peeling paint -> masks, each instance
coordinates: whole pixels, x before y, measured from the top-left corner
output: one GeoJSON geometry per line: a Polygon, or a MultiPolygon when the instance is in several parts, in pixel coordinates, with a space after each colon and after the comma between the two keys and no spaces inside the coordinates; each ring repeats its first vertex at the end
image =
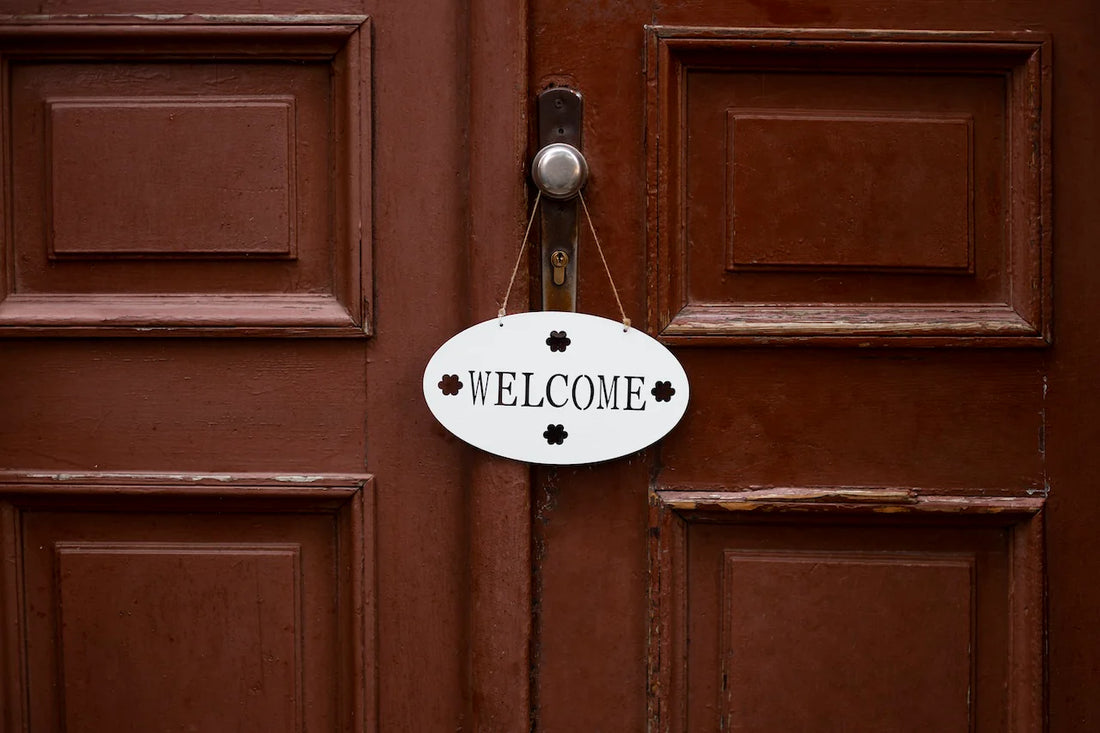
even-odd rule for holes
{"type": "Polygon", "coordinates": [[[149,23],[178,23],[185,21],[215,24],[275,24],[298,25],[359,25],[368,18],[363,15],[325,15],[321,14],[303,15],[251,14],[238,15],[218,14],[139,13],[127,14],[85,14],[76,13],[54,15],[48,14],[0,15],[0,20],[30,23],[55,22],[94,21],[101,24],[115,24],[139,21],[149,23]]]}
{"type": "Polygon", "coordinates": [[[25,475],[33,479],[47,479],[57,481],[67,481],[97,479],[158,480],[190,481],[194,482],[208,480],[224,482],[234,480],[234,476],[230,474],[176,474],[154,473],[104,472],[94,472],[92,473],[29,473],[25,475]]]}
{"type": "MultiPolygon", "coordinates": [[[[66,482],[72,481],[114,479],[119,480],[196,482],[211,481],[226,482],[251,480],[256,477],[245,474],[229,474],[225,473],[209,474],[151,473],[117,472],[87,472],[85,473],[31,473],[25,474],[27,478],[66,482]]],[[[326,475],[287,474],[264,477],[259,480],[299,484],[325,481],[326,475]]]]}

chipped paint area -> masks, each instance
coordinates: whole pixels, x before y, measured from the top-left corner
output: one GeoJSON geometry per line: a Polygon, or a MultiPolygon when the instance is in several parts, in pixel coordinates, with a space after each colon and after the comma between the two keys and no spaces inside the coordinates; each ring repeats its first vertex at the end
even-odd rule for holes
{"type": "Polygon", "coordinates": [[[0,20],[17,23],[76,22],[86,22],[90,21],[102,24],[113,24],[138,22],[153,23],[177,23],[185,22],[213,24],[269,24],[292,25],[359,25],[368,18],[364,15],[335,15],[313,14],[291,15],[269,14],[244,14],[240,15],[220,14],[139,13],[127,14],[56,14],[0,15],[0,20]]]}
{"type": "Polygon", "coordinates": [[[194,482],[203,481],[233,481],[236,477],[231,474],[189,474],[155,473],[107,472],[93,472],[89,473],[27,473],[26,477],[32,479],[46,479],[56,481],[70,481],[100,479],[149,480],[169,480],[194,482]]]}
{"type": "Polygon", "coordinates": [[[197,473],[193,474],[173,473],[101,472],[59,473],[41,473],[23,473],[22,478],[32,480],[43,480],[55,482],[81,482],[110,480],[132,482],[170,482],[189,483],[214,482],[226,483],[255,482],[267,483],[274,482],[293,484],[312,484],[331,480],[335,477],[318,474],[257,475],[218,473],[197,473]]]}
{"type": "Polygon", "coordinates": [[[719,491],[661,490],[653,492],[651,500],[656,504],[679,512],[759,512],[808,511],[861,511],[879,514],[904,514],[918,512],[1004,514],[1033,513],[1041,510],[1045,496],[1035,497],[1029,493],[1011,496],[988,496],[981,494],[931,494],[915,489],[887,488],[829,488],[804,488],[760,489],[723,492],[719,491]]]}

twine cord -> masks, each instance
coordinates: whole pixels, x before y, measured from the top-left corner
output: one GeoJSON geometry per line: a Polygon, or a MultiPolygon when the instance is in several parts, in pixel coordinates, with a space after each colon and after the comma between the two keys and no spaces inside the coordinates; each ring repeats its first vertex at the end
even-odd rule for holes
{"type": "MultiPolygon", "coordinates": [[[[631,326],[631,320],[627,317],[617,289],[586,203],[582,193],[578,192],[578,197],[582,206],[588,226],[610,284],[621,315],[625,333],[631,326]]],[[[498,314],[498,319],[503,319],[506,314],[506,309],[514,283],[528,243],[531,229],[537,213],[542,194],[541,189],[535,199],[520,248],[498,314]]]]}
{"type": "Polygon", "coordinates": [[[538,209],[542,194],[541,189],[537,195],[528,221],[523,239],[511,276],[498,313],[498,318],[503,319],[506,314],[506,309],[510,294],[512,288],[528,242],[531,229],[538,209]]]}
{"type": "Polygon", "coordinates": [[[619,309],[624,327],[624,331],[628,331],[631,325],[631,321],[626,315],[620,297],[594,226],[586,203],[582,193],[578,192],[578,196],[585,214],[586,219],[598,252],[611,285],[613,294],[619,309]]]}

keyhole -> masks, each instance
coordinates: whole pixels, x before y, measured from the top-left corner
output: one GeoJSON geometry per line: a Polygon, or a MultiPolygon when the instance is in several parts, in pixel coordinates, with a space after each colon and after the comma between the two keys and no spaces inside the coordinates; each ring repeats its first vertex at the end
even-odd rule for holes
{"type": "Polygon", "coordinates": [[[569,260],[569,254],[563,250],[555,250],[550,256],[550,261],[553,271],[553,281],[554,285],[559,286],[563,285],[565,281],[566,270],[569,260]]]}

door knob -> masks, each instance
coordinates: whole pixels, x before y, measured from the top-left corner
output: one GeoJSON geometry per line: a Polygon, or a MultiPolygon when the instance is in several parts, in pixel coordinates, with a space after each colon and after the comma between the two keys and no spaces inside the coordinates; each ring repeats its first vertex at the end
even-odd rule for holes
{"type": "Polygon", "coordinates": [[[532,163],[532,179],[545,196],[558,200],[568,200],[577,195],[588,179],[588,165],[583,155],[577,148],[565,143],[552,143],[541,148],[536,154],[532,163]]]}

